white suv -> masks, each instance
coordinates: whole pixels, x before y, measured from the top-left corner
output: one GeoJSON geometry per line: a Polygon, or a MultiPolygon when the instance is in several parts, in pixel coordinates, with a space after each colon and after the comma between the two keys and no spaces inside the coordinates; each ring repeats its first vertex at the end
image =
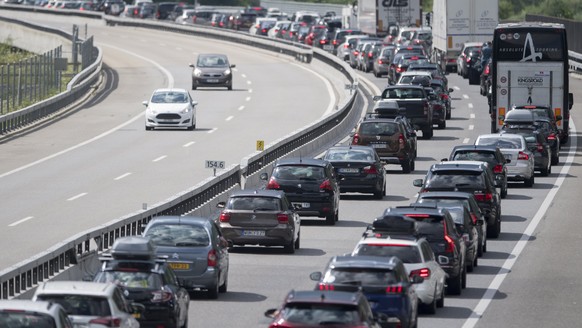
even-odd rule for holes
{"type": "Polygon", "coordinates": [[[134,315],[137,316],[142,314],[144,307],[134,303],[129,304],[126,300],[121,289],[114,284],[110,283],[87,282],[83,281],[50,281],[42,284],[37,288],[33,297],[33,301],[48,301],[60,304],[67,312],[71,320],[75,326],[90,327],[104,327],[139,328],[140,326],[134,315]]]}
{"type": "Polygon", "coordinates": [[[74,326],[61,305],[49,302],[37,302],[29,300],[15,300],[0,300],[0,327],[40,328],[72,328],[74,326]]]}
{"type": "Polygon", "coordinates": [[[438,263],[430,245],[426,239],[401,234],[391,236],[385,233],[375,232],[368,230],[353,250],[352,255],[387,256],[385,257],[395,256],[401,259],[410,276],[418,275],[425,280],[421,283],[416,285],[416,292],[418,297],[421,302],[426,313],[433,314],[436,312],[436,307],[444,307],[445,289],[445,282],[447,275],[438,263]]]}

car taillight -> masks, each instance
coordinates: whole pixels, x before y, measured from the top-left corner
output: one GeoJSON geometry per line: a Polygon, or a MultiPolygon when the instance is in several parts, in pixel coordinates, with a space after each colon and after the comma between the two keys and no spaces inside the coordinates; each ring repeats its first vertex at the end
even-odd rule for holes
{"type": "Polygon", "coordinates": [[[476,215],[472,213],[470,213],[473,224],[477,224],[477,221],[478,219],[476,215]]]}
{"type": "Polygon", "coordinates": [[[228,212],[221,212],[219,219],[220,222],[229,222],[231,217],[230,213],[228,212]]]}
{"type": "Polygon", "coordinates": [[[389,294],[401,294],[403,291],[404,290],[402,286],[388,286],[386,289],[386,293],[389,294]]]}
{"type": "Polygon", "coordinates": [[[208,252],[207,259],[207,266],[210,267],[215,267],[217,264],[217,260],[216,251],[213,249],[212,249],[208,252]]]}
{"type": "Polygon", "coordinates": [[[467,57],[466,59],[466,63],[470,63],[471,61],[471,57],[467,57]]]}
{"type": "Polygon", "coordinates": [[[424,103],[424,115],[428,115],[429,111],[429,104],[426,100],[424,103]]]}
{"type": "Polygon", "coordinates": [[[553,133],[552,133],[548,136],[547,140],[550,141],[555,141],[556,139],[556,135],[553,133]]]}
{"type": "Polygon", "coordinates": [[[333,45],[336,46],[337,46],[338,43],[337,40],[334,39],[332,42],[333,45]]]}
{"type": "Polygon", "coordinates": [[[490,67],[488,64],[485,68],[484,74],[487,75],[491,74],[490,73],[490,67]]]}
{"type": "Polygon", "coordinates": [[[441,94],[440,97],[441,95],[441,99],[445,101],[449,99],[449,96],[446,94],[441,94]]]}
{"type": "Polygon", "coordinates": [[[485,201],[489,202],[493,200],[493,196],[492,193],[476,193],[474,196],[477,201],[485,201]]]}
{"type": "Polygon", "coordinates": [[[267,29],[263,28],[262,31],[263,33],[267,33],[267,29]]]}
{"type": "Polygon", "coordinates": [[[518,160],[529,160],[529,155],[525,153],[520,151],[518,155],[518,160]]]}
{"type": "Polygon", "coordinates": [[[327,179],[321,183],[320,188],[319,186],[320,191],[327,191],[332,192],[333,190],[331,183],[329,179],[327,179]]]}
{"type": "Polygon", "coordinates": [[[353,53],[356,57],[359,53],[359,51],[354,51],[353,53]]]}
{"type": "Polygon", "coordinates": [[[318,284],[319,290],[326,291],[333,291],[335,289],[334,285],[330,284],[320,283],[318,284]]]}
{"type": "Polygon", "coordinates": [[[445,234],[445,239],[446,243],[445,252],[448,253],[453,253],[455,247],[454,242],[450,236],[446,235],[445,234]]]}
{"type": "Polygon", "coordinates": [[[322,44],[326,44],[326,40],[320,40],[319,43],[322,44]]]}
{"type": "Polygon", "coordinates": [[[375,165],[371,165],[363,168],[363,172],[367,174],[377,174],[378,172],[375,165]]]}
{"type": "Polygon", "coordinates": [[[152,292],[152,297],[151,301],[155,303],[162,302],[167,302],[171,300],[172,300],[173,296],[172,292],[164,290],[158,290],[152,292]]]}
{"type": "Polygon", "coordinates": [[[277,219],[280,224],[285,224],[289,223],[289,216],[286,214],[285,214],[282,213],[277,215],[277,219]]]}
{"type": "Polygon", "coordinates": [[[401,148],[404,147],[405,143],[405,139],[403,134],[400,134],[399,137],[399,145],[401,148]]]}
{"type": "Polygon", "coordinates": [[[348,49],[349,47],[349,45],[348,44],[344,44],[344,49],[348,49]]]}
{"type": "Polygon", "coordinates": [[[272,177],[269,181],[266,187],[266,189],[279,189],[281,188],[277,181],[272,177]]]}
{"type": "Polygon", "coordinates": [[[383,63],[382,59],[378,59],[378,64],[383,64],[383,63]]]}
{"type": "Polygon", "coordinates": [[[400,67],[397,67],[396,70],[397,73],[401,73],[405,71],[404,68],[400,67]]]}
{"type": "Polygon", "coordinates": [[[502,173],[503,171],[503,165],[499,164],[498,164],[494,166],[493,171],[495,173],[502,173]]]}
{"type": "Polygon", "coordinates": [[[426,279],[430,278],[431,272],[429,268],[421,268],[423,269],[419,269],[411,271],[409,276],[411,277],[415,276],[419,276],[426,279]]]}
{"type": "Polygon", "coordinates": [[[95,324],[113,328],[120,327],[121,327],[122,320],[120,318],[110,317],[101,317],[99,318],[91,319],[88,324],[95,324]]]}
{"type": "Polygon", "coordinates": [[[360,139],[359,135],[358,134],[354,134],[352,141],[353,146],[354,145],[357,145],[359,143],[360,139]]]}
{"type": "Polygon", "coordinates": [[[371,52],[368,53],[368,58],[373,58],[373,53],[371,52]]]}
{"type": "Polygon", "coordinates": [[[543,145],[538,143],[537,146],[537,151],[541,153],[541,151],[542,153],[544,149],[543,145]]]}

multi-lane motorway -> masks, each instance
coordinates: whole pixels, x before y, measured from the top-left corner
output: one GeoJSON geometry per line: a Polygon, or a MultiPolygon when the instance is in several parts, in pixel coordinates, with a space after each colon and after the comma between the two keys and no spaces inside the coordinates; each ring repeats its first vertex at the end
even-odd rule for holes
{"type": "MultiPolygon", "coordinates": [[[[90,32],[105,52],[107,80],[100,95],[79,110],[44,128],[0,144],[0,244],[3,249],[0,265],[5,267],[34,254],[78,232],[140,209],[143,203],[153,204],[191,186],[210,175],[202,166],[205,159],[225,160],[233,164],[253,152],[255,139],[274,140],[324,115],[341,90],[331,93],[322,78],[324,66],[310,65],[314,71],[306,70],[286,58],[228,44],[185,36],[132,28],[107,27],[97,22],[78,19],[81,24],[88,23],[90,32]],[[192,92],[199,104],[198,131],[144,131],[141,101],[146,99],[154,88],[171,85],[188,88],[190,72],[187,65],[199,52],[224,52],[237,65],[235,91],[209,90],[192,92]]],[[[502,200],[502,233],[498,240],[489,240],[488,250],[473,273],[468,275],[468,286],[461,296],[449,297],[436,315],[421,315],[419,327],[574,327],[579,325],[582,287],[578,213],[582,212],[582,203],[577,199],[582,171],[576,146],[582,142],[574,131],[570,144],[562,148],[560,165],[554,167],[549,178],[537,177],[533,189],[512,183],[507,199],[502,200]]],[[[381,201],[362,195],[342,195],[339,223],[333,227],[326,226],[319,220],[304,219],[302,230],[302,249],[289,256],[276,249],[252,247],[238,248],[230,254],[229,292],[211,302],[202,295],[193,295],[189,316],[190,327],[265,327],[270,321],[261,314],[268,308],[277,307],[289,289],[312,289],[314,284],[308,277],[310,272],[322,270],[331,256],[350,252],[366,226],[387,207],[407,204],[413,200],[417,189],[411,185],[414,178],[421,178],[432,163],[447,156],[453,145],[473,142],[478,134],[488,133],[489,125],[486,99],[479,95],[478,89],[452,73],[448,82],[453,89],[453,113],[446,130],[436,130],[433,140],[420,140],[416,170],[411,174],[402,174],[399,167],[388,167],[387,196],[381,201]]],[[[26,19],[68,29],[73,20],[26,13],[26,19]]],[[[361,74],[371,81],[368,92],[375,94],[384,86],[385,80],[361,74]]],[[[571,90],[577,99],[582,99],[582,81],[571,78],[571,90]]],[[[582,107],[574,104],[573,115],[575,126],[582,126],[576,114],[582,107]]]]}

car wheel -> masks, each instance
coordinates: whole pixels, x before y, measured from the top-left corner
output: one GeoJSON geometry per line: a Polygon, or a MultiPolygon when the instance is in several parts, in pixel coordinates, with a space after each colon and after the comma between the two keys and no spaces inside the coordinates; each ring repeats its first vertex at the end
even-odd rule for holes
{"type": "Polygon", "coordinates": [[[405,161],[407,162],[402,163],[402,167],[403,173],[407,173],[405,174],[411,173],[411,161],[409,160],[405,161]]]}
{"type": "Polygon", "coordinates": [[[452,278],[447,280],[447,290],[448,294],[455,295],[461,295],[462,287],[462,272],[458,272],[460,273],[456,276],[458,277],[452,278]]]}
{"type": "Polygon", "coordinates": [[[188,328],[188,319],[186,316],[186,320],[185,318],[184,323],[181,327],[182,328],[188,328]]]}
{"type": "Polygon", "coordinates": [[[216,299],[218,298],[219,290],[219,285],[218,276],[215,283],[215,284],[209,287],[207,291],[207,295],[208,299],[216,299]]]}
{"type": "Polygon", "coordinates": [[[556,156],[552,156],[551,164],[554,165],[558,165],[559,163],[559,154],[554,155],[556,156]]]}
{"type": "Polygon", "coordinates": [[[381,189],[374,192],[374,197],[375,199],[379,199],[381,200],[385,194],[385,181],[383,181],[383,186],[379,188],[381,189]]]}
{"type": "Polygon", "coordinates": [[[230,86],[227,86],[227,90],[232,91],[230,90],[234,90],[233,89],[232,85],[228,85],[230,86]]]}
{"type": "Polygon", "coordinates": [[[195,124],[194,123],[188,127],[187,130],[189,131],[193,131],[195,128],[195,124]]]}
{"type": "Polygon", "coordinates": [[[551,171],[551,165],[548,169],[548,167],[543,168],[541,171],[541,176],[546,177],[548,176],[551,171]]]}
{"type": "Polygon", "coordinates": [[[218,288],[219,293],[226,293],[228,288],[228,270],[226,273],[225,280],[223,284],[219,286],[219,290],[218,288]]]}
{"type": "Polygon", "coordinates": [[[430,139],[432,138],[434,133],[433,130],[432,126],[431,126],[422,130],[423,134],[423,139],[430,139]]]}
{"type": "Polygon", "coordinates": [[[151,127],[145,126],[145,130],[148,131],[154,130],[153,129],[153,127],[151,127]]]}
{"type": "Polygon", "coordinates": [[[483,244],[483,253],[486,253],[487,251],[487,240],[486,238],[483,244]]]}
{"type": "Polygon", "coordinates": [[[439,123],[438,126],[439,129],[445,129],[446,127],[446,120],[443,120],[443,122],[439,123]]]}
{"type": "Polygon", "coordinates": [[[504,199],[507,197],[508,189],[508,188],[506,180],[501,189],[500,196],[503,200],[504,199]]]}
{"type": "MultiPolygon", "coordinates": [[[[482,257],[484,252],[484,245],[485,241],[479,241],[477,251],[477,255],[478,257],[482,257]]],[[[485,236],[482,237],[485,238],[485,236]]]]}
{"type": "Polygon", "coordinates": [[[411,161],[411,166],[410,164],[411,168],[411,172],[415,171],[415,161],[413,158],[411,161]]]}
{"type": "Polygon", "coordinates": [[[380,76],[376,71],[373,71],[373,75],[377,78],[381,77],[380,76]]]}
{"type": "Polygon", "coordinates": [[[449,120],[450,118],[451,120],[451,113],[450,109],[446,111],[446,115],[445,119],[449,120]]]}
{"type": "Polygon", "coordinates": [[[442,291],[441,289],[441,294],[439,300],[438,298],[437,305],[436,303],[437,308],[443,308],[445,304],[445,292],[444,285],[442,291]]]}
{"type": "Polygon", "coordinates": [[[334,225],[335,225],[335,214],[331,213],[333,214],[328,214],[326,217],[326,224],[331,226],[334,225]]]}
{"type": "Polygon", "coordinates": [[[490,238],[497,238],[499,237],[500,229],[500,224],[499,224],[496,222],[495,224],[488,226],[487,227],[487,237],[490,238]],[[498,228],[499,226],[499,230],[498,228]]]}
{"type": "Polygon", "coordinates": [[[475,256],[473,263],[473,267],[478,267],[478,256],[475,256]]]}
{"type": "Polygon", "coordinates": [[[335,213],[335,220],[336,222],[339,221],[339,208],[335,213]]]}
{"type": "Polygon", "coordinates": [[[463,269],[462,276],[462,286],[461,284],[462,289],[465,289],[467,286],[467,270],[465,269],[463,269]]]}
{"type": "Polygon", "coordinates": [[[297,237],[297,239],[294,244],[295,249],[300,249],[300,232],[297,237]]]}
{"type": "Polygon", "coordinates": [[[528,187],[533,187],[533,186],[535,182],[535,177],[533,173],[530,178],[525,180],[525,186],[528,187]]]}
{"type": "Polygon", "coordinates": [[[469,272],[473,272],[474,268],[474,261],[469,261],[469,262],[466,267],[466,271],[469,272]]]}
{"type": "Polygon", "coordinates": [[[422,312],[429,314],[434,314],[436,313],[437,303],[437,291],[435,286],[435,288],[434,297],[431,303],[425,304],[421,304],[424,306],[422,306],[424,311],[422,312]]]}
{"type": "Polygon", "coordinates": [[[284,251],[288,254],[294,254],[295,252],[295,243],[292,239],[288,244],[284,245],[284,251]]]}

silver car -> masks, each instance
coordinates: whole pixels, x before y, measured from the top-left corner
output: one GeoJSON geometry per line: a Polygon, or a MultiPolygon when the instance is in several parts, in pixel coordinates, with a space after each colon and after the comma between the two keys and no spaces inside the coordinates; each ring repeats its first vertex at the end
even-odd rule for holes
{"type": "Polygon", "coordinates": [[[192,90],[195,90],[199,87],[225,87],[229,90],[232,90],[232,71],[231,69],[236,67],[236,65],[231,65],[226,55],[220,54],[199,54],[196,64],[188,64],[192,69],[192,90]]]}
{"type": "Polygon", "coordinates": [[[196,126],[196,108],[197,102],[193,101],[188,91],[184,89],[156,89],[148,101],[143,101],[143,105],[146,106],[145,121],[145,130],[152,130],[155,128],[185,128],[188,130],[194,130],[196,126]]]}
{"type": "Polygon", "coordinates": [[[34,328],[44,327],[59,328],[73,328],[73,325],[64,308],[60,305],[54,302],[38,301],[19,299],[13,299],[9,300],[0,300],[0,327],[11,327],[34,328]]]}
{"type": "Polygon", "coordinates": [[[227,290],[229,265],[229,258],[228,247],[233,245],[223,237],[221,230],[215,221],[207,218],[188,216],[158,216],[150,221],[143,232],[143,236],[150,239],[157,248],[157,254],[168,256],[168,264],[174,271],[181,286],[188,290],[202,289],[207,290],[209,298],[214,299],[218,297],[219,292],[224,294],[227,290]]]}
{"type": "Polygon", "coordinates": [[[524,181],[527,187],[532,187],[534,183],[534,170],[535,166],[534,161],[534,155],[528,150],[526,140],[522,135],[507,133],[500,134],[492,134],[480,135],[475,142],[476,145],[488,145],[498,147],[508,161],[506,165],[508,171],[507,176],[508,181],[524,181]]]}

